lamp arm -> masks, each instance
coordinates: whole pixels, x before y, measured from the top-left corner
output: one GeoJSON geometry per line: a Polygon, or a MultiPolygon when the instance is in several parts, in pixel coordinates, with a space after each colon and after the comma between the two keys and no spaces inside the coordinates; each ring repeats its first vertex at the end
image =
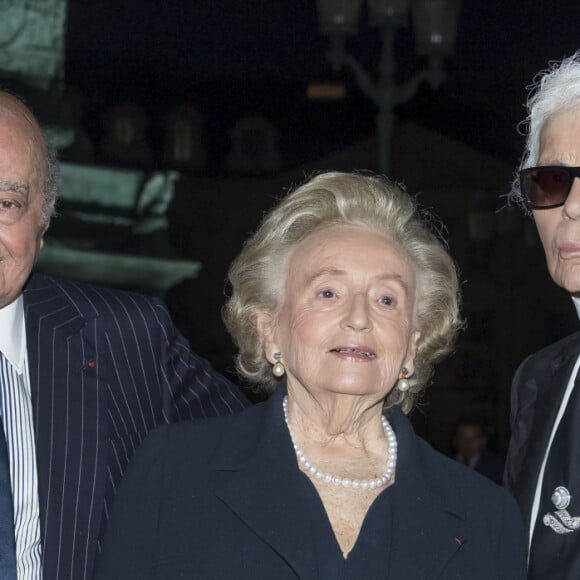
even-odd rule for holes
{"type": "Polygon", "coordinates": [[[409,101],[416,93],[421,83],[429,80],[429,72],[427,69],[416,74],[402,84],[398,86],[393,98],[395,106],[409,101]]]}
{"type": "Polygon", "coordinates": [[[438,89],[443,80],[445,75],[440,68],[431,67],[418,73],[398,87],[395,92],[393,98],[393,106],[401,104],[410,100],[416,93],[421,83],[428,82],[433,89],[438,89]]]}
{"type": "Polygon", "coordinates": [[[343,57],[343,62],[352,72],[359,87],[364,94],[374,102],[377,107],[380,107],[381,96],[377,86],[374,85],[369,74],[364,69],[360,63],[353,57],[346,52],[343,57]]]}

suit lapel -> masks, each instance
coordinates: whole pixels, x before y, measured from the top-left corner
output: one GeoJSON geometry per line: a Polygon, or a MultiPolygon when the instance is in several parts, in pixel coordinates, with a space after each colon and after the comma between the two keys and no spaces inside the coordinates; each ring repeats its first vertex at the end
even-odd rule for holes
{"type": "Polygon", "coordinates": [[[95,315],[82,316],[69,297],[50,279],[33,276],[24,293],[28,357],[35,430],[39,491],[43,569],[45,577],[87,577],[92,569],[92,561],[87,561],[86,554],[95,554],[94,545],[99,530],[104,486],[100,480],[105,476],[104,461],[106,457],[106,410],[105,390],[99,388],[98,369],[104,362],[97,346],[95,315]]]}
{"type": "Polygon", "coordinates": [[[244,430],[234,429],[228,434],[214,462],[213,470],[238,471],[227,483],[216,491],[217,496],[258,536],[278,553],[294,571],[299,578],[308,579],[319,577],[316,570],[315,538],[311,537],[310,515],[307,511],[308,495],[301,480],[304,476],[297,468],[294,452],[284,421],[281,402],[285,389],[280,388],[266,404],[251,409],[252,417],[247,410],[244,430]],[[233,454],[243,440],[250,455],[243,452],[235,458],[233,454]]]}
{"type": "Polygon", "coordinates": [[[519,503],[523,513],[525,522],[529,526],[531,514],[531,510],[538,477],[555,420],[572,371],[578,355],[577,349],[572,347],[575,343],[567,341],[556,357],[545,360],[543,365],[532,376],[528,376],[519,387],[522,391],[520,396],[522,419],[525,423],[524,428],[527,434],[525,448],[521,450],[521,468],[512,490],[519,503]]]}
{"type": "Polygon", "coordinates": [[[432,465],[432,459],[423,452],[424,444],[413,431],[409,421],[397,407],[390,411],[390,419],[397,434],[399,455],[396,475],[397,479],[393,489],[394,495],[393,535],[391,551],[391,564],[389,578],[420,578],[424,580],[435,580],[441,577],[446,567],[464,543],[469,541],[468,526],[465,517],[465,512],[460,493],[453,479],[437,465],[432,465]]]}

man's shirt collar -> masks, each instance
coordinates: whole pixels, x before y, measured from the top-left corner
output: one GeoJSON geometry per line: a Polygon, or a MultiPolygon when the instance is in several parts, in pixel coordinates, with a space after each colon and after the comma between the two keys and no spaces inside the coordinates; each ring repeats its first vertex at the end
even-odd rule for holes
{"type": "Polygon", "coordinates": [[[17,299],[8,305],[0,309],[0,350],[6,358],[17,371],[18,373],[22,373],[24,364],[26,344],[24,326],[24,311],[22,294],[17,299]]]}

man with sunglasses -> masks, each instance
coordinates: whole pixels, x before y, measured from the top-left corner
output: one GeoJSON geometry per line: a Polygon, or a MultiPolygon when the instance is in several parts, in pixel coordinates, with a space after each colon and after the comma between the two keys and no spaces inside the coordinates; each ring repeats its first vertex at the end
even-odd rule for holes
{"type": "MultiPolygon", "coordinates": [[[[580,579],[580,374],[580,333],[576,333],[529,357],[518,369],[513,382],[511,417],[512,435],[506,464],[505,483],[517,498],[529,528],[529,578],[533,580],[580,579]]],[[[519,175],[514,181],[510,198],[533,216],[545,253],[548,270],[555,283],[569,292],[580,316],[580,178],[580,122],[580,50],[573,55],[540,74],[528,100],[528,133],[519,175]]]]}

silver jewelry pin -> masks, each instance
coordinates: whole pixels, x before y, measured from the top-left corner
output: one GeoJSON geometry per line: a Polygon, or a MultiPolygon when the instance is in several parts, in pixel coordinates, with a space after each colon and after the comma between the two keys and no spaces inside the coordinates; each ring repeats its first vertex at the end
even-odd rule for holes
{"type": "Polygon", "coordinates": [[[543,520],[544,525],[551,528],[555,532],[559,534],[566,534],[580,529],[580,517],[572,517],[566,509],[569,505],[572,497],[568,489],[562,485],[555,488],[551,498],[552,502],[557,510],[548,513],[544,515],[543,520]]]}

